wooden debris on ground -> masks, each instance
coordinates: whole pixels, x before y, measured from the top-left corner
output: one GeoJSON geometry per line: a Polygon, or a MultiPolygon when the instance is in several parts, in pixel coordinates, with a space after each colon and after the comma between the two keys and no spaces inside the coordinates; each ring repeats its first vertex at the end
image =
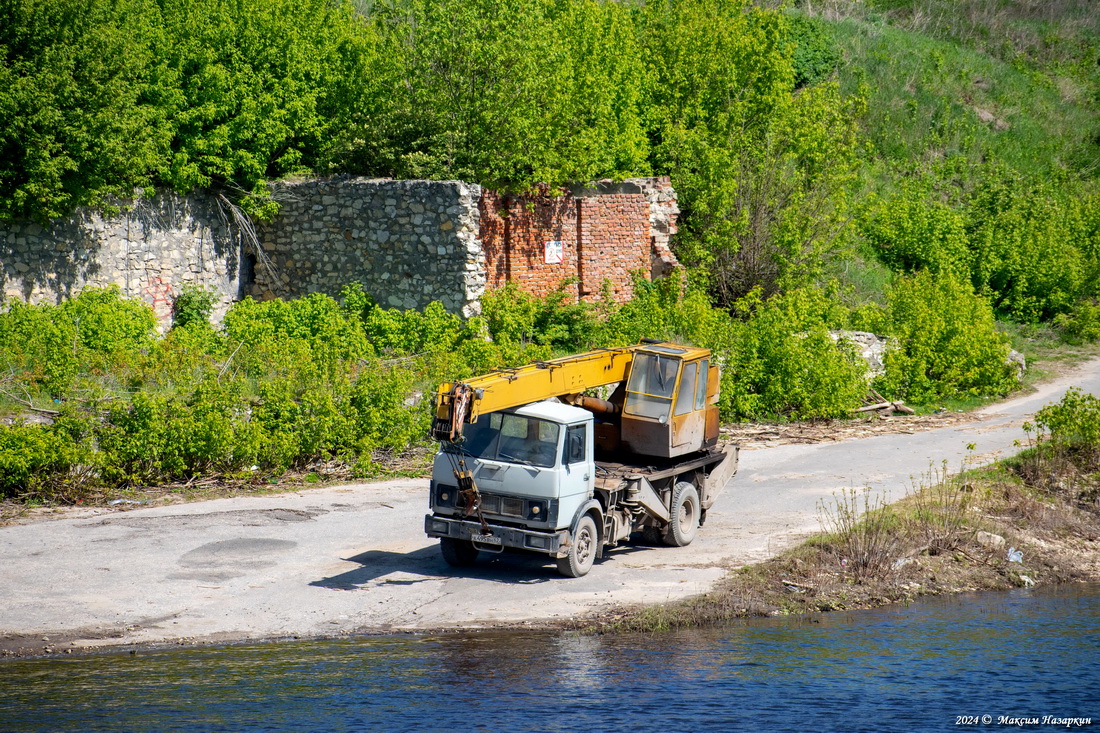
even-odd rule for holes
{"type": "Polygon", "coordinates": [[[907,415],[914,415],[915,411],[899,400],[895,401],[888,400],[872,388],[868,391],[867,395],[864,399],[864,405],[858,408],[854,408],[852,412],[858,414],[869,413],[873,413],[877,414],[881,417],[890,417],[897,413],[901,413],[907,415]]]}
{"type": "Polygon", "coordinates": [[[975,420],[975,416],[969,413],[946,412],[932,415],[904,415],[883,419],[876,414],[859,413],[851,419],[832,419],[785,423],[737,423],[726,425],[721,428],[722,439],[738,444],[744,450],[784,444],[813,444],[844,441],[884,434],[911,434],[975,420]]]}

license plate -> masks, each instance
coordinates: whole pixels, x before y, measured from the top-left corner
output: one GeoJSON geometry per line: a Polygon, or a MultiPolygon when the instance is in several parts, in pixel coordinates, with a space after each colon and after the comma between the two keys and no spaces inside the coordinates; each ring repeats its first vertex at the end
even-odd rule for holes
{"type": "Polygon", "coordinates": [[[502,545],[502,540],[496,536],[484,534],[475,534],[471,536],[471,540],[476,543],[495,545],[502,545]]]}

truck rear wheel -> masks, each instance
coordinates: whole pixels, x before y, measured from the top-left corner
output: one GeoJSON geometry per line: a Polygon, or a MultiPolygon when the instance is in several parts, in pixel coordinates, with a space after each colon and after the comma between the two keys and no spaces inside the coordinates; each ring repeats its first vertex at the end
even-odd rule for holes
{"type": "Polygon", "coordinates": [[[568,555],[557,560],[557,567],[560,574],[569,577],[578,578],[586,575],[593,566],[598,549],[599,537],[595,522],[590,515],[584,515],[578,522],[572,540],[568,555]]]}
{"type": "Polygon", "coordinates": [[[690,544],[696,536],[700,524],[701,510],[698,492],[694,485],[685,481],[680,481],[674,486],[669,525],[664,538],[668,545],[680,547],[690,544]]]}
{"type": "Polygon", "coordinates": [[[448,565],[455,567],[468,567],[475,563],[479,552],[472,542],[443,536],[440,540],[441,554],[448,565]]]}

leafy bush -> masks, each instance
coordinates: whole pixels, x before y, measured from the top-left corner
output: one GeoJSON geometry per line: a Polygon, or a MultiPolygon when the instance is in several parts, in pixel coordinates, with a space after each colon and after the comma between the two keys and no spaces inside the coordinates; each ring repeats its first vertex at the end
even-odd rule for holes
{"type": "Polygon", "coordinates": [[[16,300],[0,317],[0,351],[18,381],[30,392],[42,388],[56,398],[70,389],[81,373],[116,371],[128,362],[140,358],[152,345],[157,320],[150,307],[140,300],[123,298],[117,286],[105,288],[86,288],[76,297],[57,305],[28,305],[16,300]]]}
{"type": "Polygon", "coordinates": [[[23,499],[60,499],[74,502],[97,477],[94,467],[95,456],[87,445],[73,440],[62,431],[42,426],[17,424],[0,426],[0,497],[23,499]]]}
{"type": "Polygon", "coordinates": [[[1091,394],[1083,393],[1078,387],[1071,387],[1058,403],[1045,406],[1035,416],[1036,423],[1048,431],[1053,442],[1063,444],[1077,444],[1090,447],[1095,451],[1100,451],[1100,399],[1091,394]]]}
{"type": "Polygon", "coordinates": [[[1100,340],[1100,300],[1090,298],[1079,301],[1068,314],[1061,314],[1054,319],[1054,324],[1061,332],[1065,340],[1072,344],[1081,344],[1100,340]]]}
{"type": "Polygon", "coordinates": [[[173,301],[173,327],[184,327],[194,324],[208,324],[213,308],[217,301],[217,293],[212,289],[188,283],[182,286],[180,292],[173,301]]]}
{"type": "Polygon", "coordinates": [[[818,289],[802,289],[764,301],[746,297],[739,306],[752,316],[734,326],[728,346],[718,353],[723,365],[721,408],[724,419],[757,419],[767,417],[793,419],[847,416],[851,408],[858,405],[867,388],[865,364],[847,343],[834,340],[829,333],[833,318],[842,315],[835,311],[835,302],[818,289]]]}
{"type": "Polygon", "coordinates": [[[886,373],[877,380],[877,387],[886,394],[919,403],[939,398],[1003,394],[1017,386],[1014,371],[1007,361],[1008,351],[1007,338],[997,331],[992,308],[981,296],[975,294],[969,284],[958,280],[950,274],[923,271],[896,281],[887,294],[888,334],[893,337],[893,346],[887,350],[885,361],[886,373]]]}
{"type": "Polygon", "coordinates": [[[804,15],[792,13],[787,16],[789,38],[794,47],[793,52],[794,82],[796,88],[810,86],[824,80],[835,71],[841,60],[841,55],[825,23],[815,18],[804,15]]]}
{"type": "Polygon", "coordinates": [[[1089,239],[1079,208],[1044,186],[1030,187],[1011,179],[990,181],[978,194],[968,209],[971,249],[973,254],[972,279],[977,291],[988,296],[996,309],[1019,321],[1030,322],[1046,320],[1070,310],[1084,292],[1090,267],[1090,256],[1081,248],[1089,239]]]}
{"type": "Polygon", "coordinates": [[[494,341],[503,348],[513,348],[531,343],[541,346],[568,351],[582,351],[590,345],[593,320],[591,309],[587,305],[569,302],[570,296],[564,291],[568,283],[544,297],[537,297],[521,290],[516,282],[508,282],[499,290],[485,294],[482,299],[483,313],[490,334],[494,341]]]}
{"type": "Polygon", "coordinates": [[[895,271],[911,273],[921,269],[927,269],[933,272],[949,272],[960,278],[968,278],[970,274],[970,255],[965,218],[946,204],[928,200],[926,194],[910,191],[872,203],[861,218],[860,227],[864,236],[875,249],[881,261],[895,271]]]}

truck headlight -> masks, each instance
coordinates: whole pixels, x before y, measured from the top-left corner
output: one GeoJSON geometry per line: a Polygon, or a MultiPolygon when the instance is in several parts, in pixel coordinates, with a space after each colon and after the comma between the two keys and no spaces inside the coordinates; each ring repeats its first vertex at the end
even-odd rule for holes
{"type": "Polygon", "coordinates": [[[535,501],[530,501],[528,505],[528,513],[527,517],[529,520],[542,521],[546,521],[547,517],[547,502],[544,500],[537,500],[535,501]]]}
{"type": "Polygon", "coordinates": [[[435,500],[437,505],[445,507],[450,507],[454,506],[458,491],[456,487],[445,484],[438,484],[436,487],[435,500]]]}

